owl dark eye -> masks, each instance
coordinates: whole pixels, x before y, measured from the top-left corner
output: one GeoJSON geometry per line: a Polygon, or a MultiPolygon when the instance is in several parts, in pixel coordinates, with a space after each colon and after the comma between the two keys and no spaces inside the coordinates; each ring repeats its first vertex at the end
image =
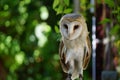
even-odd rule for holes
{"type": "Polygon", "coordinates": [[[75,30],[79,28],[79,25],[75,25],[74,27],[74,31],[75,30]]]}
{"type": "Polygon", "coordinates": [[[69,29],[68,28],[67,24],[65,24],[63,25],[65,29],[69,29]]]}

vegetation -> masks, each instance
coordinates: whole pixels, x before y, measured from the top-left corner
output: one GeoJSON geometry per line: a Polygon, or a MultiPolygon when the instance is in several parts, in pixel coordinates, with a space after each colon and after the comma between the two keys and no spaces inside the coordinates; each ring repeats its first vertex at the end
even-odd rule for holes
{"type": "Polygon", "coordinates": [[[108,60],[112,62],[108,62],[108,63],[105,67],[104,65],[104,69],[106,66],[106,69],[108,64],[110,69],[110,70],[114,70],[118,72],[120,78],[120,57],[119,59],[120,55],[120,33],[119,35],[120,31],[120,1],[118,0],[110,0],[112,1],[106,0],[98,0],[97,2],[98,4],[102,4],[103,6],[101,7],[105,10],[102,10],[105,12],[104,19],[100,22],[98,23],[101,24],[104,26],[104,32],[108,32],[105,34],[105,38],[106,36],[109,40],[109,50],[108,48],[109,56],[110,56],[112,60],[108,60]],[[113,66],[115,67],[110,67],[113,65],[111,64],[115,64],[113,66]]]}
{"type": "Polygon", "coordinates": [[[3,72],[1,72],[0,79],[5,80],[61,80],[62,77],[60,65],[59,63],[58,48],[59,41],[57,41],[57,33],[55,32],[58,28],[54,26],[56,25],[58,20],[59,20],[59,16],[56,16],[56,14],[54,10],[52,8],[52,0],[15,0],[11,1],[7,0],[1,0],[0,3],[0,64],[1,68],[0,70],[3,70],[3,72]]]}

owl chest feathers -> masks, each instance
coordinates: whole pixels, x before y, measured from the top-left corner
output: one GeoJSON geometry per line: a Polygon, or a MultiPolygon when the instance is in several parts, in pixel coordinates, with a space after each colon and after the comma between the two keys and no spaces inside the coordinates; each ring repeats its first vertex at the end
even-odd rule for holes
{"type": "Polygon", "coordinates": [[[65,51],[66,59],[65,63],[66,63],[72,60],[75,60],[80,61],[78,60],[82,61],[84,59],[82,59],[84,55],[84,53],[85,41],[82,37],[81,35],[79,38],[72,40],[68,40],[64,39],[63,41],[65,45],[65,51]]]}

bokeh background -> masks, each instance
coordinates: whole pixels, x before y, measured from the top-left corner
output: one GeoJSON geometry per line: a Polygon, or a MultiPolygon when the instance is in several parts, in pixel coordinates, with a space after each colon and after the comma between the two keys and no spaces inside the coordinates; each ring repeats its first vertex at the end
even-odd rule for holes
{"type": "MultiPolygon", "coordinates": [[[[90,34],[91,40],[91,45],[92,43],[92,16],[96,16],[96,80],[101,80],[102,71],[106,70],[109,71],[115,71],[118,75],[119,78],[120,76],[120,1],[118,0],[95,0],[94,5],[90,2],[93,0],[80,0],[79,3],[75,3],[74,0],[0,0],[0,80],[65,80],[66,75],[62,70],[60,65],[58,52],[60,39],[61,38],[59,30],[59,21],[61,17],[65,14],[69,13],[74,12],[75,8],[76,7],[74,6],[79,4],[79,11],[86,19],[86,20],[90,34]],[[90,11],[91,8],[94,8],[95,11],[93,12],[90,11]]],[[[92,57],[89,65],[86,71],[84,71],[84,80],[92,80],[92,57]]]]}

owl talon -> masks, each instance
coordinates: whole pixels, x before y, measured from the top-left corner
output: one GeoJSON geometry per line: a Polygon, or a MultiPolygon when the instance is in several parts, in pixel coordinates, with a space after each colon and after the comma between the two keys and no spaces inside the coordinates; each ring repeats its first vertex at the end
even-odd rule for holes
{"type": "Polygon", "coordinates": [[[83,77],[80,73],[79,78],[81,80],[83,80],[83,77]]]}
{"type": "Polygon", "coordinates": [[[71,77],[73,75],[69,74],[68,75],[66,79],[67,80],[72,80],[71,77]]]}

